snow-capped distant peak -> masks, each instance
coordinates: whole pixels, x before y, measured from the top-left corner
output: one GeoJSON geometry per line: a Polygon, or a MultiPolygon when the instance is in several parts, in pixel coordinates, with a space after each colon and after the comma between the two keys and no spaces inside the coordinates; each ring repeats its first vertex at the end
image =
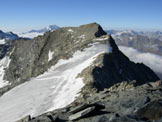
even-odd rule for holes
{"type": "Polygon", "coordinates": [[[0,40],[14,40],[19,38],[18,35],[17,35],[12,32],[4,32],[0,30],[0,40]]]}
{"type": "Polygon", "coordinates": [[[44,30],[51,31],[61,28],[56,25],[49,25],[51,26],[47,26],[44,30]]]}

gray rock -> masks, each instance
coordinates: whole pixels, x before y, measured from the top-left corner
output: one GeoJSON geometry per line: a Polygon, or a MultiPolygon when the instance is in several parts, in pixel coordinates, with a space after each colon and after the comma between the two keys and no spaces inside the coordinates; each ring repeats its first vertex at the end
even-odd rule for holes
{"type": "Polygon", "coordinates": [[[74,114],[70,116],[69,115],[69,120],[75,120],[83,117],[91,112],[95,110],[95,106],[91,106],[93,107],[89,107],[81,111],[74,114]]]}
{"type": "Polygon", "coordinates": [[[69,112],[73,114],[83,110],[89,107],[91,107],[95,106],[95,110],[97,110],[97,111],[105,108],[105,106],[99,103],[93,103],[89,104],[84,104],[76,107],[69,112]]]}
{"type": "Polygon", "coordinates": [[[58,118],[57,117],[53,117],[50,115],[43,115],[36,118],[34,118],[29,122],[53,122],[57,121],[58,118]]]}
{"type": "Polygon", "coordinates": [[[18,121],[15,122],[30,122],[31,118],[31,116],[29,115],[25,117],[18,121]]]}
{"type": "Polygon", "coordinates": [[[137,115],[142,118],[144,118],[150,120],[158,120],[162,118],[162,102],[160,101],[154,101],[152,102],[151,102],[142,108],[141,108],[137,111],[137,115]]]}

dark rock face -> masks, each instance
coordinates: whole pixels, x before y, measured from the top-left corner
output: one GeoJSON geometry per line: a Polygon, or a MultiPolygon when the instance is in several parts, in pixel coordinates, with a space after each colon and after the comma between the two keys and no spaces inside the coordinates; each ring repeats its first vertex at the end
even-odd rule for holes
{"type": "Polygon", "coordinates": [[[95,88],[100,91],[100,90],[104,90],[104,88],[107,88],[112,86],[117,83],[124,81],[131,81],[135,80],[136,81],[136,85],[140,85],[145,83],[148,82],[155,81],[159,80],[159,79],[155,73],[148,67],[143,64],[137,63],[136,65],[135,63],[130,61],[122,52],[117,49],[112,52],[114,53],[103,54],[99,55],[92,65],[88,67],[84,70],[82,72],[79,76],[82,77],[84,82],[88,85],[83,88],[82,90],[83,94],[84,94],[88,95],[90,91],[89,89],[95,88]]]}
{"type": "Polygon", "coordinates": [[[0,44],[0,59],[1,59],[6,56],[6,55],[10,48],[10,45],[6,44],[2,44],[1,46],[0,44]]]}
{"type": "Polygon", "coordinates": [[[149,81],[155,81],[159,79],[155,73],[148,67],[143,64],[136,64],[132,62],[125,56],[119,51],[120,52],[118,52],[111,54],[105,54],[103,58],[103,66],[101,67],[95,67],[92,72],[95,81],[95,85],[99,90],[103,90],[103,89],[111,86],[118,82],[125,81],[129,81],[136,80],[136,83],[139,85],[145,83],[149,81]]]}

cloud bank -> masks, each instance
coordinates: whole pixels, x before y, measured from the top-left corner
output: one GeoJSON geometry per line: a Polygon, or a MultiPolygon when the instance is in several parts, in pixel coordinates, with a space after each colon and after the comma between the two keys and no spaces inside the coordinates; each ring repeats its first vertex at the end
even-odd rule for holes
{"type": "Polygon", "coordinates": [[[139,51],[135,49],[130,47],[120,46],[119,47],[119,48],[125,55],[129,57],[130,60],[135,62],[138,63],[136,62],[141,63],[143,63],[149,67],[162,79],[162,56],[156,55],[151,53],[147,53],[139,52],[139,51]]]}

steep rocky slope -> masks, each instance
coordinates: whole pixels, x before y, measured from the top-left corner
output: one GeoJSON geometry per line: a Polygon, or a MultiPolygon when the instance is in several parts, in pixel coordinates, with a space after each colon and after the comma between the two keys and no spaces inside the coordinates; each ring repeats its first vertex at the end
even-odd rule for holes
{"type": "MultiPolygon", "coordinates": [[[[62,28],[52,32],[48,32],[43,35],[33,39],[34,40],[28,40],[20,39],[15,41],[9,55],[10,61],[8,65],[5,70],[4,79],[9,82],[9,85],[4,87],[0,89],[0,93],[5,95],[0,97],[0,121],[10,122],[11,120],[15,121],[29,114],[33,116],[39,115],[48,111],[54,110],[58,108],[64,107],[68,105],[74,101],[78,95],[78,99],[73,103],[76,105],[82,104],[85,100],[85,99],[90,97],[98,92],[110,87],[118,83],[125,81],[130,82],[134,80],[136,81],[136,85],[140,85],[144,84],[148,82],[153,82],[159,80],[158,76],[148,67],[143,64],[131,62],[128,57],[127,57],[119,50],[112,37],[104,32],[100,25],[94,23],[90,23],[92,24],[83,25],[79,27],[70,27],[62,28]],[[21,109],[16,109],[19,107],[21,109]]],[[[92,108],[88,108],[88,110],[95,109],[91,104],[92,108]]],[[[101,108],[100,104],[98,107],[101,108]]]]}

